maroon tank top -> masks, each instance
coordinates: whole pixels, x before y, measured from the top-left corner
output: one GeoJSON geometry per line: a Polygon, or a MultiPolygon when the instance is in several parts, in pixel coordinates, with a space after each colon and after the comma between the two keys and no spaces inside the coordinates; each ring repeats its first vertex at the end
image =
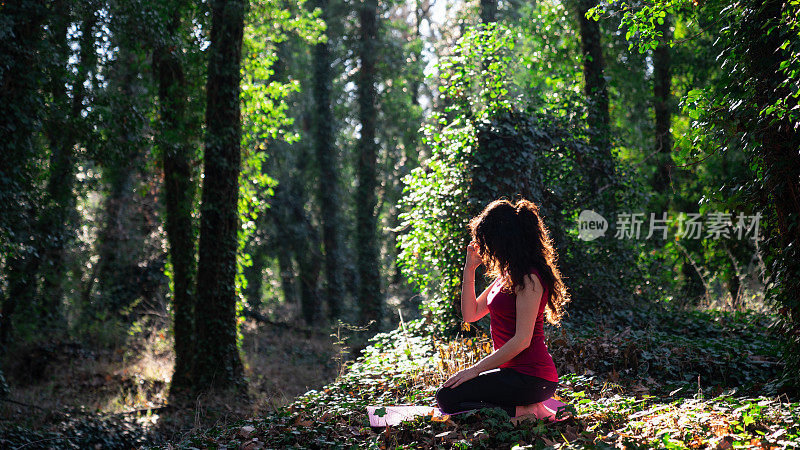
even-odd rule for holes
{"type": "MultiPolygon", "coordinates": [[[[513,358],[498,367],[503,368],[512,368],[522,373],[538,377],[555,382],[559,381],[555,365],[544,341],[543,327],[545,310],[549,292],[548,288],[543,282],[537,271],[534,268],[532,272],[538,277],[544,289],[543,296],[539,308],[530,345],[513,358]]],[[[505,288],[499,278],[493,284],[486,299],[490,315],[490,332],[495,350],[500,348],[515,335],[516,323],[516,294],[505,288]]]]}

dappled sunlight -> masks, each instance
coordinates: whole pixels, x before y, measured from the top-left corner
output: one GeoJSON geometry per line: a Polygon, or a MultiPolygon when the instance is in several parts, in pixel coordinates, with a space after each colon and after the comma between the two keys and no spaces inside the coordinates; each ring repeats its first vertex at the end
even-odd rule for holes
{"type": "MultiPolygon", "coordinates": [[[[687,371],[693,377],[659,377],[659,383],[647,383],[648,373],[620,375],[618,367],[600,365],[602,357],[586,354],[583,362],[596,368],[591,375],[564,372],[555,396],[575,412],[575,417],[556,424],[545,425],[543,421],[529,420],[512,425],[504,414],[486,410],[461,417],[443,418],[423,416],[384,430],[370,428],[366,416],[366,406],[410,405],[435,406],[434,391],[448,376],[463,367],[463,361],[475,361],[488,354],[486,336],[463,336],[448,340],[440,340],[431,335],[423,321],[415,321],[376,337],[373,343],[345,374],[323,388],[310,391],[269,417],[254,418],[245,423],[250,428],[245,437],[238,428],[220,429],[216,438],[196,436],[187,441],[198,445],[239,445],[248,442],[258,442],[269,447],[296,445],[312,447],[335,441],[344,445],[369,443],[380,447],[444,445],[448,446],[477,445],[483,448],[499,448],[523,440],[531,444],[538,442],[558,448],[590,446],[630,446],[696,448],[753,445],[763,448],[784,448],[798,443],[800,419],[797,401],[791,404],[785,396],[750,396],[744,386],[725,386],[724,392],[716,393],[724,385],[698,386],[695,372],[687,371]]],[[[602,346],[607,336],[591,334],[594,325],[587,323],[571,323],[557,334],[559,339],[587,339],[586,346],[602,346]]],[[[704,330],[695,327],[696,332],[684,335],[685,346],[699,349],[705,345],[704,330]]],[[[734,346],[749,339],[749,330],[732,326],[726,337],[734,346]]],[[[699,327],[703,322],[683,312],[673,311],[676,321],[699,327]]],[[[739,367],[748,355],[737,355],[730,363],[739,367]]],[[[768,381],[767,375],[752,373],[755,382],[768,381]]],[[[634,317],[647,320],[648,314],[634,313],[634,317]]],[[[714,323],[706,323],[709,332],[715,329],[714,323]]],[[[734,317],[725,313],[720,316],[732,321],[734,317]]],[[[558,344],[551,337],[550,348],[558,344]]]]}

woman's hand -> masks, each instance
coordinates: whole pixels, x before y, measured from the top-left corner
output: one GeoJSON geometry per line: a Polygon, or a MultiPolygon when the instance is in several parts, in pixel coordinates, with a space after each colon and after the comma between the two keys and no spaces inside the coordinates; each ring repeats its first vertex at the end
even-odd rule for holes
{"type": "Polygon", "coordinates": [[[468,244],[467,248],[466,265],[467,268],[474,271],[479,266],[482,264],[482,259],[478,251],[478,245],[474,240],[468,244]]]}
{"type": "Polygon", "coordinates": [[[473,367],[468,368],[458,372],[449,378],[443,385],[443,387],[447,387],[454,388],[462,383],[478,376],[479,372],[473,367]]]}

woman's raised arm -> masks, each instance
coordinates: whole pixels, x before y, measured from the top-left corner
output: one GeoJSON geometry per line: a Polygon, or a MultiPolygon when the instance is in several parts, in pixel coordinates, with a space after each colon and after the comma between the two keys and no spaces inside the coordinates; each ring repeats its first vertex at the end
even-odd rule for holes
{"type": "Polygon", "coordinates": [[[477,243],[471,242],[467,247],[467,254],[466,261],[463,272],[461,298],[461,308],[463,320],[467,322],[473,322],[478,320],[488,313],[487,300],[488,295],[491,285],[485,289],[477,299],[475,295],[475,271],[481,263],[481,259],[477,251],[477,243]]]}

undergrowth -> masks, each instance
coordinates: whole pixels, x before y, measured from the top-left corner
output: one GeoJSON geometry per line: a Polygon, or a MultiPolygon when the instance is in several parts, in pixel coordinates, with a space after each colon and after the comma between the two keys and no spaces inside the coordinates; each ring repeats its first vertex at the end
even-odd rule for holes
{"type": "Polygon", "coordinates": [[[555,424],[527,420],[513,425],[503,411],[487,409],[452,418],[421,417],[394,427],[370,428],[366,412],[367,405],[435,405],[435,389],[452,373],[480,359],[492,349],[485,334],[478,329],[466,329],[454,339],[437,338],[430,323],[420,319],[374,337],[370,346],[332,383],[322,389],[309,391],[290,404],[276,409],[270,414],[191,434],[175,444],[179,448],[450,448],[562,448],[566,447],[615,448],[795,448],[800,446],[799,408],[796,399],[790,399],[774,381],[780,368],[773,341],[764,330],[771,318],[760,314],[653,309],[645,311],[618,311],[599,320],[588,314],[573,314],[558,330],[547,329],[547,343],[561,374],[556,397],[570,405],[575,417],[555,424]]]}

